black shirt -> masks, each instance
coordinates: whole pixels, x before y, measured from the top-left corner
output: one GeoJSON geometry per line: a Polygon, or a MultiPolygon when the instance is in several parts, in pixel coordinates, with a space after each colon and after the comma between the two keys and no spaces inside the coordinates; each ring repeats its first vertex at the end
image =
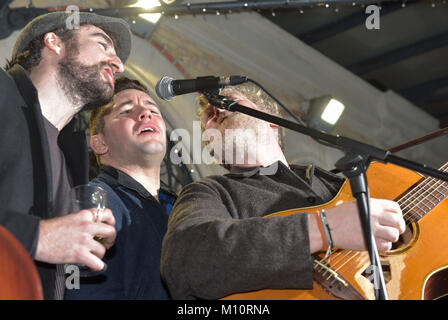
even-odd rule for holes
{"type": "Polygon", "coordinates": [[[44,117],[43,117],[49,145],[51,166],[53,193],[53,211],[55,216],[62,216],[69,213],[69,205],[70,207],[69,195],[72,184],[68,173],[64,155],[58,145],[59,130],[53,125],[44,117]]]}

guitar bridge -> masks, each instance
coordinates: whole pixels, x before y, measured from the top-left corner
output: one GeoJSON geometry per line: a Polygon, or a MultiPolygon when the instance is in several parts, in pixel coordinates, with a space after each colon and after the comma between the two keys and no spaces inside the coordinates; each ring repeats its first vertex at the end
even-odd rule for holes
{"type": "Polygon", "coordinates": [[[329,266],[324,260],[317,256],[314,256],[314,272],[313,277],[316,283],[317,283],[328,293],[332,295],[337,298],[345,300],[365,300],[365,297],[357,290],[345,279],[338,273],[329,266]]]}

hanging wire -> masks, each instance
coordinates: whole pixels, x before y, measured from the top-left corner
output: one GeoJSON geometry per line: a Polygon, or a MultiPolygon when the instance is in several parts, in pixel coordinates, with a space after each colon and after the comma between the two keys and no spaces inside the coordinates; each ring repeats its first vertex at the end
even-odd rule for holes
{"type": "MultiPolygon", "coordinates": [[[[257,86],[261,89],[276,102],[278,103],[280,107],[284,109],[294,120],[303,126],[308,127],[309,127],[303,120],[295,116],[293,112],[291,111],[280,101],[266,89],[260,84],[254,80],[249,78],[247,78],[247,82],[251,82],[257,86]]],[[[315,138],[310,136],[310,138],[317,142],[317,143],[330,147],[334,147],[333,145],[326,141],[315,138]]]]}
{"type": "Polygon", "coordinates": [[[295,116],[293,112],[288,108],[280,101],[266,89],[260,84],[254,80],[247,78],[248,82],[251,82],[260,88],[269,96],[282,108],[295,120],[299,123],[306,126],[305,122],[301,119],[295,116]]]}

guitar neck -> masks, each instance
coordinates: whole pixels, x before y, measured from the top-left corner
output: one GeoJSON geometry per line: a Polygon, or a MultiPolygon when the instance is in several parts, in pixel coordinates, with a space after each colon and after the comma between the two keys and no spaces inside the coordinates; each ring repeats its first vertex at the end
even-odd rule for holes
{"type": "MultiPolygon", "coordinates": [[[[448,196],[448,182],[443,181],[432,177],[428,177],[420,182],[397,201],[401,208],[405,219],[411,222],[416,222],[420,220],[448,196]]],[[[440,168],[441,171],[448,172],[448,162],[440,168]]]]}

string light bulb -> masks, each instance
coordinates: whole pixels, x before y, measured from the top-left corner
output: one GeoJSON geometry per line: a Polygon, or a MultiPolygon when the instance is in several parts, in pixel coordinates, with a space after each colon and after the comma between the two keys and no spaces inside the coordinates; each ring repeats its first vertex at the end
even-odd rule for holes
{"type": "MultiPolygon", "coordinates": [[[[131,7],[139,7],[147,10],[155,8],[160,6],[160,2],[156,0],[138,0],[138,1],[130,6],[131,7]]],[[[139,14],[139,18],[140,17],[152,23],[156,24],[162,15],[161,13],[145,13],[143,14],[139,14]]]]}

